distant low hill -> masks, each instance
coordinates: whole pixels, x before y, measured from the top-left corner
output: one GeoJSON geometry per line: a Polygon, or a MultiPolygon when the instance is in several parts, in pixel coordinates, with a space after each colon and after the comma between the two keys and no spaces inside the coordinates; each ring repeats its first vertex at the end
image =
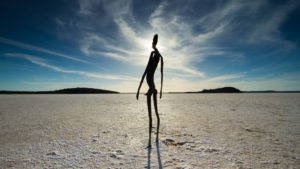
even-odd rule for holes
{"type": "Polygon", "coordinates": [[[76,87],[78,88],[69,88],[57,90],[51,91],[0,91],[0,94],[115,94],[119,93],[119,92],[107,90],[91,88],[76,87]]]}
{"type": "Polygon", "coordinates": [[[224,88],[209,89],[208,90],[206,89],[202,90],[202,93],[240,93],[242,92],[238,89],[233,87],[222,87],[224,88]]]}
{"type": "Polygon", "coordinates": [[[300,93],[300,91],[280,91],[270,90],[254,91],[240,91],[239,89],[232,87],[221,87],[223,88],[209,89],[205,89],[201,91],[184,92],[168,92],[171,94],[180,94],[193,93],[191,94],[196,93],[300,93]]]}
{"type": "Polygon", "coordinates": [[[241,92],[240,90],[233,87],[221,87],[223,88],[209,89],[205,89],[201,91],[193,92],[185,92],[188,93],[241,93],[241,92]]]}
{"type": "Polygon", "coordinates": [[[263,91],[241,91],[244,93],[300,93],[300,91],[281,91],[269,90],[265,90],[263,91]]]}

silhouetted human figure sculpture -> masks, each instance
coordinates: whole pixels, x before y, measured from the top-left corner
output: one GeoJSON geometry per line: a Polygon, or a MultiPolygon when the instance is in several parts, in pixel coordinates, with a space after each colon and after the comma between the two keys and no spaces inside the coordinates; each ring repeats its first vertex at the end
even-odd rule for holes
{"type": "Polygon", "coordinates": [[[149,139],[148,148],[152,147],[151,146],[151,139],[152,123],[151,104],[151,96],[153,95],[154,106],[157,119],[157,125],[156,142],[158,142],[158,138],[160,122],[157,105],[157,91],[155,87],[154,78],[154,74],[156,70],[156,69],[160,59],[161,61],[161,80],[160,99],[162,96],[163,76],[163,67],[164,61],[163,63],[163,58],[156,47],[158,40],[158,35],[156,34],[155,33],[152,44],[152,48],[155,50],[151,52],[149,60],[146,68],[141,80],[136,96],[137,100],[138,100],[140,88],[141,88],[144,79],[146,75],[146,77],[149,88],[148,92],[146,94],[147,98],[147,102],[149,119],[149,139]]]}

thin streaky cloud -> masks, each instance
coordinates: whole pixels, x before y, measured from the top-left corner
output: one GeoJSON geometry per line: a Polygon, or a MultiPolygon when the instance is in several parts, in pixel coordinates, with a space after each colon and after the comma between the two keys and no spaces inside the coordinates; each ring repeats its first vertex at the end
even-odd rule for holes
{"type": "MultiPolygon", "coordinates": [[[[300,4],[299,0],[276,1],[264,0],[186,1],[143,1],[142,3],[137,0],[76,0],[65,2],[61,9],[31,10],[21,18],[15,17],[11,18],[12,23],[3,24],[0,30],[0,54],[10,53],[11,57],[1,57],[1,70],[9,75],[2,78],[2,87],[18,86],[25,89],[31,85],[22,83],[16,84],[24,80],[30,81],[35,77],[37,82],[47,82],[43,79],[54,78],[53,82],[49,81],[49,85],[59,81],[100,82],[103,88],[112,88],[118,91],[136,91],[138,82],[133,79],[141,74],[148,62],[153,35],[158,33],[159,39],[157,47],[164,58],[165,79],[164,84],[166,91],[176,91],[199,90],[227,86],[233,86],[243,90],[256,90],[260,89],[281,90],[299,90],[300,83],[299,74],[299,44],[298,17],[300,4]],[[40,25],[38,17],[52,18],[52,22],[40,25]],[[27,77],[20,78],[19,70],[28,68],[27,77]],[[35,70],[45,69],[42,76],[35,76],[35,70]],[[65,48],[53,48],[53,43],[65,44],[65,48]],[[14,37],[16,32],[21,36],[23,40],[14,37]],[[42,43],[32,43],[38,38],[42,43]],[[46,36],[51,38],[51,42],[47,42],[46,36]],[[287,77],[283,74],[289,75],[296,71],[297,73],[287,77]],[[102,66],[109,67],[104,72],[102,66]],[[29,17],[33,15],[40,15],[35,18],[29,17]],[[64,75],[63,81],[58,75],[64,75]],[[67,51],[76,51],[79,53],[71,53],[67,51]],[[86,67],[91,64],[95,67],[86,67]],[[13,55],[18,59],[12,59],[13,55]],[[24,55],[17,58],[16,55],[24,55]],[[13,81],[14,85],[9,85],[13,81]]],[[[6,16],[24,14],[18,10],[7,10],[2,13],[6,16]]],[[[158,65],[155,84],[160,85],[160,70],[158,65]]],[[[61,84],[61,86],[70,86],[73,84],[61,84]]],[[[56,6],[58,2],[48,2],[56,6]]],[[[11,7],[17,4],[11,3],[11,7]]],[[[143,85],[146,91],[147,85],[143,85]]]]}
{"type": "Polygon", "coordinates": [[[237,79],[245,77],[246,72],[242,72],[242,73],[231,74],[227,74],[213,77],[204,81],[208,82],[223,82],[228,80],[237,79]]]}
{"type": "Polygon", "coordinates": [[[70,74],[74,74],[81,75],[87,77],[97,78],[114,80],[118,80],[133,81],[137,80],[137,78],[129,76],[118,75],[106,74],[99,73],[93,72],[81,71],[75,70],[71,70],[67,69],[52,65],[48,63],[43,59],[35,56],[25,54],[17,53],[5,53],[4,56],[16,57],[28,60],[29,61],[34,64],[47,68],[48,68],[57,72],[65,73],[70,74]]]}
{"type": "Polygon", "coordinates": [[[64,54],[60,53],[50,50],[38,47],[33,45],[27,44],[13,40],[0,37],[0,43],[11,45],[16,47],[28,50],[40,52],[48,54],[57,56],[62,57],[66,59],[67,59],[84,63],[88,63],[87,61],[80,59],[64,54]]]}
{"type": "MultiPolygon", "coordinates": [[[[79,28],[82,35],[82,39],[76,41],[80,42],[80,48],[82,52],[88,55],[92,55],[102,57],[107,57],[116,60],[126,62],[137,65],[145,65],[148,60],[148,56],[151,51],[151,41],[153,33],[157,31],[155,27],[147,28],[144,30],[139,29],[138,23],[132,13],[132,6],[131,1],[117,1],[109,2],[103,4],[111,19],[119,30],[117,36],[110,39],[106,37],[105,38],[100,34],[95,31],[91,31],[79,28]],[[111,39],[121,39],[125,43],[119,43],[111,39]],[[113,13],[117,7],[118,7],[121,12],[113,13]]],[[[203,77],[205,76],[204,72],[198,70],[189,64],[193,63],[192,58],[196,55],[192,55],[184,51],[178,51],[177,46],[183,46],[182,44],[178,44],[177,40],[182,38],[184,35],[178,38],[171,38],[176,36],[175,30],[169,30],[173,32],[166,33],[165,27],[162,27],[158,32],[161,36],[158,46],[165,59],[168,64],[164,65],[166,69],[178,70],[185,74],[189,74],[196,77],[203,77]]],[[[83,9],[91,15],[97,15],[93,10],[94,5],[88,5],[79,1],[80,6],[79,11],[83,9]]],[[[78,19],[81,24],[86,25],[84,20],[79,19],[87,16],[83,14],[80,18],[72,18],[74,19],[78,19]]],[[[97,3],[94,1],[88,1],[92,4],[97,3]]],[[[94,26],[93,24],[89,24],[90,28],[94,26]]],[[[185,24],[184,28],[189,24],[185,24]]],[[[177,25],[178,28],[181,25],[177,25]]],[[[183,26],[181,30],[184,30],[183,26]]]]}
{"type": "MultiPolygon", "coordinates": [[[[102,4],[106,10],[118,29],[118,33],[116,37],[110,37],[113,39],[121,39],[127,43],[118,44],[110,39],[104,37],[95,31],[83,30],[79,28],[83,38],[79,40],[81,49],[83,53],[102,57],[108,57],[115,60],[127,62],[138,65],[145,65],[148,59],[146,50],[150,51],[151,36],[154,32],[160,34],[160,39],[158,46],[166,61],[165,69],[177,70],[184,74],[189,74],[193,76],[201,78],[205,77],[205,73],[198,68],[194,63],[200,63],[207,59],[215,56],[226,57],[232,60],[243,60],[245,55],[239,51],[235,51],[217,44],[221,40],[230,40],[232,34],[236,34],[237,23],[240,19],[239,13],[246,10],[246,16],[251,19],[248,21],[255,23],[250,29],[244,29],[248,32],[244,34],[252,34],[256,29],[251,28],[257,25],[261,26],[266,21],[253,21],[251,17],[254,11],[261,10],[264,6],[268,6],[268,3],[262,3],[258,1],[246,3],[241,3],[234,1],[230,1],[224,4],[224,9],[215,8],[206,15],[193,18],[188,18],[180,14],[185,12],[186,8],[174,10],[169,10],[172,4],[167,2],[160,3],[157,7],[150,15],[148,19],[149,27],[145,27],[141,26],[132,13],[132,6],[131,1],[124,2],[117,1],[113,1],[102,4]],[[196,32],[194,31],[196,27],[201,27],[204,31],[196,32]],[[121,8],[119,13],[113,13],[116,7],[121,8]],[[211,18],[221,18],[216,21],[211,18]],[[98,45],[104,47],[99,49],[98,45]]],[[[89,5],[78,3],[91,15],[97,16],[94,9],[93,5],[89,5]]],[[[77,20],[84,25],[85,21],[75,17],[73,19],[77,20]]],[[[290,8],[282,13],[286,15],[290,10],[290,8]]],[[[266,32],[265,35],[273,36],[273,34],[266,32]]],[[[246,37],[245,43],[252,38],[246,37]]],[[[276,28],[279,27],[274,22],[273,26],[276,28]]],[[[92,4],[97,1],[89,1],[92,4]]],[[[285,17],[281,17],[280,20],[284,20],[285,17]]],[[[94,28],[93,23],[89,27],[94,28]]],[[[275,38],[280,40],[280,36],[275,38]]],[[[271,10],[267,13],[273,13],[271,10]]]]}

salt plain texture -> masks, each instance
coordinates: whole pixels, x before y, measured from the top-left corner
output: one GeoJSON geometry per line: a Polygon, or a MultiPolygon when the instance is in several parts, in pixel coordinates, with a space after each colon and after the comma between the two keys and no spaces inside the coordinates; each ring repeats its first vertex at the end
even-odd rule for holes
{"type": "MultiPolygon", "coordinates": [[[[0,168],[111,168],[237,168],[300,168],[300,94],[165,94],[159,102],[159,110],[161,118],[161,132],[158,147],[155,143],[155,136],[153,132],[152,151],[145,149],[148,137],[148,117],[145,97],[141,96],[139,101],[135,100],[135,94],[121,94],[117,95],[0,95],[0,168]]],[[[154,123],[156,118],[153,113],[154,123]]]]}

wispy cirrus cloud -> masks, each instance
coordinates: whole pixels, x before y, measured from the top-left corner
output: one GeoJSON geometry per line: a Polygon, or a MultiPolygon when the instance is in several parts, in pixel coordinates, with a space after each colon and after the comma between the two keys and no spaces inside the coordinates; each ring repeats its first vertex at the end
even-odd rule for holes
{"type": "Polygon", "coordinates": [[[82,76],[96,78],[104,79],[117,80],[122,80],[129,81],[136,80],[138,79],[130,76],[115,75],[109,74],[105,74],[92,72],[73,70],[67,69],[52,65],[46,62],[46,60],[42,59],[42,58],[30,55],[19,53],[5,53],[4,56],[16,57],[28,60],[29,61],[34,64],[50,69],[54,71],[63,73],[80,75],[82,76]]]}
{"type": "Polygon", "coordinates": [[[88,63],[87,61],[71,56],[54,51],[47,49],[36,46],[29,44],[24,43],[13,40],[0,37],[0,43],[11,45],[16,47],[28,50],[39,52],[52,55],[61,57],[66,59],[75,61],[84,63],[88,63]]]}
{"type": "MultiPolygon", "coordinates": [[[[164,92],[169,92],[176,91],[180,92],[193,91],[200,91],[204,89],[210,89],[223,87],[228,86],[233,86],[243,91],[275,90],[281,91],[294,90],[299,90],[300,81],[299,76],[299,72],[295,73],[265,78],[247,77],[248,75],[247,73],[229,74],[225,74],[207,78],[208,79],[202,79],[194,81],[190,81],[184,77],[173,76],[171,77],[167,77],[164,83],[164,92]]],[[[132,81],[125,81],[120,83],[111,85],[110,88],[114,90],[117,90],[122,92],[126,92],[130,91],[135,92],[137,87],[136,82],[132,81]]],[[[146,85],[142,85],[142,92],[146,92],[148,90],[146,85]]]]}
{"type": "MultiPolygon", "coordinates": [[[[231,73],[225,72],[211,78],[206,75],[207,73],[198,65],[211,58],[221,58],[225,61],[230,60],[236,61],[243,60],[251,60],[244,49],[253,46],[262,46],[266,45],[273,48],[290,49],[295,47],[294,43],[285,39],[281,34],[280,27],[287,17],[289,13],[295,9],[300,3],[296,1],[292,0],[279,4],[273,3],[269,1],[259,0],[248,1],[244,0],[240,1],[230,0],[214,2],[206,1],[201,2],[197,1],[182,2],[178,1],[174,2],[165,1],[158,3],[148,15],[145,20],[141,20],[135,11],[137,7],[134,0],[124,1],[90,0],[92,1],[78,1],[79,7],[75,9],[76,13],[70,20],[77,23],[71,26],[79,35],[77,41],[80,49],[85,55],[92,56],[109,58],[118,62],[125,62],[134,65],[145,66],[148,60],[148,56],[151,50],[151,43],[153,34],[158,33],[159,37],[158,48],[164,57],[165,63],[165,67],[170,79],[178,79],[172,81],[176,84],[182,80],[184,85],[190,83],[203,87],[202,83],[217,86],[223,81],[225,86],[227,79],[242,79],[247,78],[248,74],[241,71],[231,73]],[[188,78],[199,79],[202,82],[194,81],[188,80],[188,78]],[[114,30],[109,33],[105,32],[108,28],[114,30]],[[98,19],[101,15],[103,22],[99,23],[98,19]]],[[[176,86],[174,89],[179,90],[176,86]]]]}
{"type": "Polygon", "coordinates": [[[137,65],[145,65],[148,59],[147,57],[151,50],[151,41],[154,33],[159,33],[159,39],[158,47],[165,58],[167,69],[197,77],[204,77],[205,73],[196,65],[206,59],[212,57],[224,57],[239,60],[245,57],[243,52],[231,49],[227,44],[240,45],[259,44],[263,43],[284,44],[287,46],[293,46],[293,43],[283,39],[280,35],[279,27],[289,13],[299,4],[294,1],[290,1],[282,6],[278,5],[274,7],[269,1],[256,0],[252,1],[239,1],[229,0],[211,4],[206,2],[207,9],[198,7],[202,3],[194,2],[183,3],[179,2],[173,3],[166,1],[159,3],[155,9],[149,15],[146,25],[140,22],[134,12],[134,1],[116,1],[98,0],[84,1],[78,0],[79,7],[76,14],[71,21],[77,20],[77,29],[81,37],[78,41],[81,51],[87,55],[106,57],[119,61],[137,65]],[[100,16],[99,12],[97,12],[100,8],[105,12],[101,14],[103,20],[110,20],[117,31],[112,36],[98,30],[99,24],[97,20],[100,16]],[[262,16],[261,17],[261,13],[266,13],[262,16]]]}
{"type": "MultiPolygon", "coordinates": [[[[28,7],[28,13],[23,13],[18,10],[3,10],[4,15],[19,16],[10,18],[12,22],[4,25],[0,32],[0,49],[2,54],[17,49],[8,55],[25,59],[30,62],[19,62],[4,56],[1,61],[1,68],[3,72],[10,71],[17,65],[25,66],[32,63],[63,74],[75,74],[80,76],[70,76],[69,80],[77,80],[81,77],[96,77],[92,81],[110,85],[121,88],[125,91],[135,91],[138,83],[134,77],[141,74],[147,63],[151,48],[152,38],[155,33],[159,34],[158,48],[163,56],[165,63],[165,89],[172,91],[199,90],[206,88],[220,87],[231,84],[243,89],[243,85],[253,89],[259,87],[250,80],[257,81],[257,84],[276,87],[270,82],[285,84],[298,84],[297,80],[291,80],[287,83],[282,75],[299,71],[299,38],[297,18],[299,11],[300,1],[296,0],[277,1],[265,0],[234,0],[212,1],[208,0],[174,1],[105,0],[78,0],[76,1],[64,1],[60,8],[46,9],[48,5],[41,5],[42,10],[34,10],[34,5],[28,7]],[[40,23],[44,17],[53,18],[53,22],[40,23]],[[21,37],[22,41],[13,40],[16,30],[21,37]],[[54,49],[52,43],[57,43],[63,46],[58,49],[54,49]],[[42,44],[29,44],[37,39],[42,44]],[[115,79],[115,81],[106,81],[101,79],[115,79]],[[66,51],[79,52],[73,55],[66,51]],[[92,72],[99,69],[105,70],[100,72],[92,72]],[[50,37],[52,41],[47,41],[46,37],[50,37]],[[26,36],[21,34],[26,31],[26,36]],[[66,60],[72,62],[60,62],[66,60]],[[277,79],[269,79],[277,76],[277,79]],[[92,70],[90,72],[81,70],[92,70]],[[133,80],[128,82],[127,78],[133,80]],[[38,17],[30,17],[34,15],[38,17]]],[[[9,78],[18,79],[19,75],[14,71],[11,77],[5,77],[3,81],[9,81],[9,78]]],[[[46,4],[57,6],[61,2],[51,1],[46,4]]],[[[44,78],[52,78],[53,74],[45,74],[44,78]]],[[[33,76],[27,76],[26,80],[31,81],[33,76]]],[[[11,3],[12,8],[17,4],[11,3]]]]}
{"type": "Polygon", "coordinates": [[[291,47],[295,45],[293,43],[284,39],[281,34],[280,27],[285,20],[289,13],[300,5],[299,1],[289,0],[285,3],[274,5],[272,1],[261,0],[247,1],[240,1],[230,0],[225,3],[201,18],[197,24],[202,25],[207,29],[211,29],[217,27],[217,25],[222,24],[226,26],[226,30],[224,32],[222,37],[226,41],[235,39],[238,43],[242,43],[263,44],[267,43],[271,45],[284,45],[284,47],[291,47]]]}
{"type": "MultiPolygon", "coordinates": [[[[197,70],[196,68],[189,65],[190,61],[189,55],[184,55],[173,50],[167,45],[171,43],[167,40],[171,40],[174,44],[176,39],[167,39],[171,36],[165,37],[162,32],[158,32],[152,28],[146,28],[139,24],[136,20],[132,11],[132,1],[100,1],[104,3],[100,3],[106,12],[107,17],[110,17],[117,29],[116,36],[110,36],[104,35],[98,31],[90,31],[94,29],[93,25],[89,25],[89,28],[79,26],[82,37],[79,41],[80,49],[87,55],[106,57],[116,60],[136,65],[145,65],[148,60],[148,56],[151,51],[151,43],[154,33],[158,33],[160,36],[158,46],[164,56],[167,63],[166,68],[180,71],[194,76],[203,77],[204,73],[197,70]],[[187,57],[184,60],[183,57],[187,57]]],[[[78,13],[81,16],[77,18],[82,25],[86,25],[85,23],[86,19],[81,18],[91,18],[91,15],[97,15],[96,10],[98,1],[89,1],[90,5],[86,5],[86,2],[83,3],[79,0],[79,9],[78,13]],[[83,13],[79,11],[90,11],[83,13]]]]}

